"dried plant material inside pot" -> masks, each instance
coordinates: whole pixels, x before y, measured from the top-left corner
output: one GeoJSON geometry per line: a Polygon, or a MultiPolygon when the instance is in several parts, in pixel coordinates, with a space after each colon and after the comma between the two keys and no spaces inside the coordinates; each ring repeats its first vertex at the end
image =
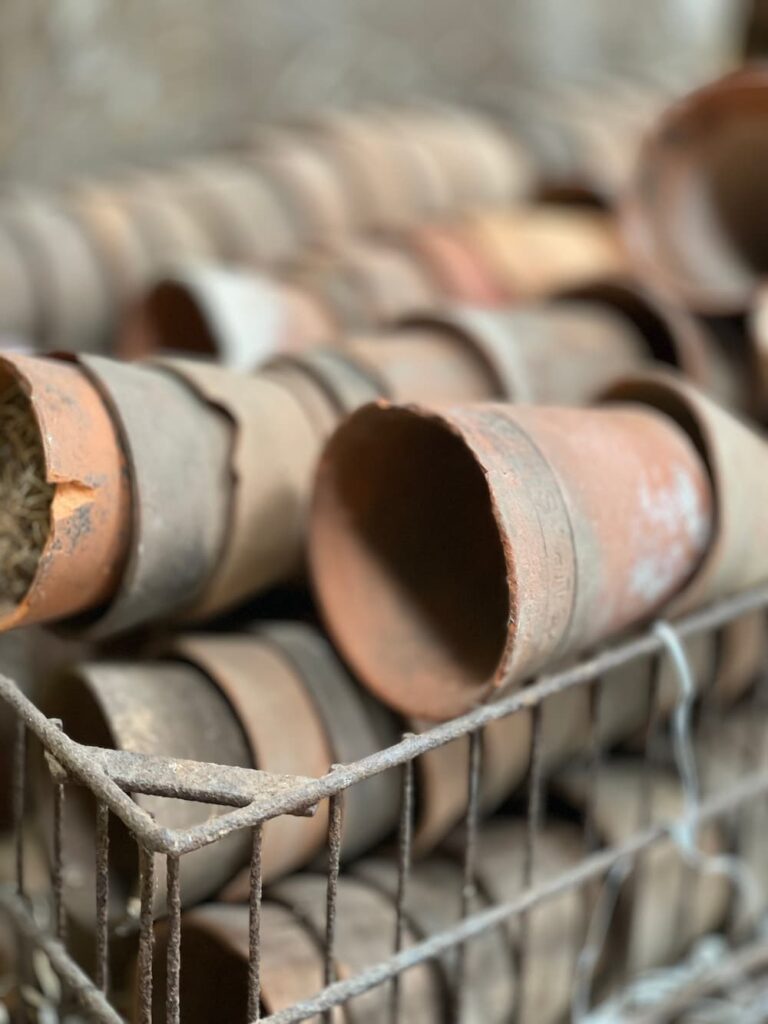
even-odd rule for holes
{"type": "Polygon", "coordinates": [[[28,591],[33,580],[49,534],[51,508],[55,487],[45,479],[45,461],[39,429],[31,411],[30,403],[16,380],[6,380],[0,392],[0,607],[18,604],[28,591]]]}

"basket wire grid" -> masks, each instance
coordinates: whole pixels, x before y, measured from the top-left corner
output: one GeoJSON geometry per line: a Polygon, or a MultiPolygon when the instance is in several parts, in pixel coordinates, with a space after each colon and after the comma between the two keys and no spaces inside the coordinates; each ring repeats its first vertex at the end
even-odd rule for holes
{"type": "MultiPolygon", "coordinates": [[[[180,858],[237,830],[251,830],[247,1022],[290,1024],[318,1016],[330,1024],[333,1009],[376,987],[388,985],[391,1024],[401,1021],[401,977],[408,969],[456,950],[456,965],[449,1017],[460,1023],[466,985],[466,945],[501,923],[517,918],[520,938],[515,959],[517,1003],[525,975],[529,914],[539,904],[569,890],[588,891],[623,864],[630,885],[642,854],[679,831],[741,814],[768,795],[768,772],[747,770],[737,785],[695,804],[677,821],[642,825],[624,843],[606,848],[599,846],[590,811],[603,757],[598,737],[603,674],[640,658],[657,656],[664,651],[663,631],[649,630],[446,723],[419,734],[404,734],[400,743],[349,764],[332,766],[325,776],[314,779],[82,746],[65,735],[57,721],[47,719],[9,678],[0,676],[0,696],[14,711],[17,724],[13,788],[16,883],[0,890],[0,906],[11,921],[19,942],[43,951],[68,994],[89,1020],[115,1024],[123,1020],[110,998],[109,827],[111,814],[122,820],[136,841],[140,877],[140,908],[138,916],[137,1020],[151,1024],[153,1009],[153,960],[156,857],[166,858],[167,961],[165,1007],[168,1024],[180,1022],[181,924],[180,858]],[[261,1016],[260,980],[262,875],[261,850],[263,823],[282,814],[309,814],[322,800],[329,800],[326,927],[323,955],[325,987],[312,998],[267,1016],[261,1016]],[[397,860],[396,920],[390,958],[342,980],[335,978],[334,958],[344,799],[346,789],[381,772],[401,771],[401,802],[397,860]],[[463,882],[455,924],[411,945],[404,944],[414,811],[414,762],[420,755],[462,736],[469,737],[468,792],[464,821],[462,859],[463,882]],[[479,819],[483,728],[491,721],[526,711],[532,715],[533,742],[528,774],[523,884],[516,899],[473,911],[479,819]],[[546,700],[575,687],[589,687],[590,730],[583,752],[590,782],[584,824],[588,853],[574,868],[534,885],[536,842],[546,816],[546,777],[542,756],[542,708],[546,700]],[[71,785],[85,786],[97,800],[94,875],[96,902],[94,975],[89,977],[68,951],[64,887],[64,800],[71,785]],[[24,822],[28,808],[28,740],[33,735],[45,752],[53,790],[50,881],[51,927],[40,925],[26,891],[24,822]],[[227,806],[222,814],[182,831],[165,828],[133,801],[134,793],[227,806]]],[[[622,1018],[644,1024],[674,1020],[696,997],[728,987],[734,979],[768,967],[768,943],[749,929],[736,929],[733,912],[729,929],[733,952],[702,978],[684,982],[649,1012],[622,1018]]],[[[729,598],[675,622],[673,635],[681,640],[720,627],[742,615],[768,607],[768,586],[729,598]]],[[[659,733],[655,693],[650,694],[645,734],[646,757],[659,733]]],[[[681,920],[691,894],[683,884],[678,899],[681,920]]],[[[574,950],[574,994],[579,986],[577,954],[574,950]]],[[[590,995],[581,976],[581,1000],[590,995]]]]}

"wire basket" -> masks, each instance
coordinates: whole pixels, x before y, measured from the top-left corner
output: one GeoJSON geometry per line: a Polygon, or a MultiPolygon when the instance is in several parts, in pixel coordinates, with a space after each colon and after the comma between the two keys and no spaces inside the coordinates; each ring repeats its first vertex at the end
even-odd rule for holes
{"type": "MultiPolygon", "coordinates": [[[[114,814],[134,837],[140,875],[136,1020],[149,1024],[153,1010],[153,950],[158,858],[164,858],[167,893],[167,947],[165,1017],[171,1023],[181,1021],[181,858],[240,829],[251,832],[247,1009],[242,1020],[287,1024],[319,1016],[330,1023],[334,1009],[373,989],[387,987],[388,1015],[393,1024],[402,1019],[401,979],[406,971],[455,950],[455,967],[446,1017],[462,1022],[467,985],[466,953],[472,942],[502,924],[517,920],[520,936],[513,968],[521,985],[525,976],[528,920],[535,907],[566,892],[602,889],[604,909],[611,901],[605,879],[631,884],[645,853],[659,843],[679,842],[699,826],[748,812],[768,795],[768,772],[746,769],[738,784],[702,801],[690,799],[682,819],[641,825],[626,842],[607,848],[597,843],[589,807],[583,818],[587,853],[575,867],[540,884],[533,879],[538,837],[547,813],[547,779],[542,757],[542,710],[548,700],[571,689],[589,690],[590,731],[581,756],[594,794],[604,759],[598,736],[605,673],[640,659],[671,653],[684,680],[680,641],[768,607],[768,587],[730,598],[669,625],[654,628],[468,713],[350,764],[335,765],[321,778],[314,779],[82,746],[65,735],[57,722],[46,718],[9,678],[0,677],[0,697],[15,711],[17,726],[13,780],[16,883],[1,890],[0,904],[11,920],[20,944],[42,949],[65,989],[87,1019],[115,1024],[123,1018],[110,1000],[109,825],[114,814]],[[303,815],[328,800],[324,987],[312,998],[264,1017],[261,1012],[262,887],[261,856],[263,824],[280,815],[303,815]],[[400,772],[401,801],[397,862],[396,920],[389,957],[352,976],[336,979],[334,961],[339,909],[337,900],[345,793],[351,787],[382,772],[400,772]],[[410,945],[403,940],[408,909],[414,809],[414,763],[422,754],[464,735],[469,743],[467,800],[461,846],[463,887],[457,895],[455,924],[410,945]],[[524,712],[532,715],[533,741],[527,783],[522,882],[517,898],[478,910],[475,901],[483,729],[494,720],[524,712]],[[71,786],[87,787],[97,802],[94,868],[96,911],[94,975],[88,976],[69,952],[64,894],[64,801],[71,786]],[[30,799],[29,737],[42,744],[53,788],[50,887],[51,927],[40,926],[26,892],[24,822],[30,799]],[[227,811],[187,830],[166,829],[133,801],[131,793],[227,806],[227,811]]],[[[652,1010],[642,1008],[611,1019],[634,1021],[676,1020],[698,997],[719,991],[768,964],[768,943],[738,917],[733,896],[726,954],[705,972],[682,975],[655,997],[652,1010]]],[[[590,1009],[592,973],[607,920],[594,911],[573,955],[573,1016],[582,1020],[590,1009]]],[[[650,696],[645,734],[646,762],[660,732],[654,694],[650,696]]],[[[691,701],[683,686],[673,726],[684,730],[691,701]]],[[[699,696],[702,710],[712,698],[707,691],[699,696]]],[[[683,907],[691,893],[680,893],[683,907]]]]}

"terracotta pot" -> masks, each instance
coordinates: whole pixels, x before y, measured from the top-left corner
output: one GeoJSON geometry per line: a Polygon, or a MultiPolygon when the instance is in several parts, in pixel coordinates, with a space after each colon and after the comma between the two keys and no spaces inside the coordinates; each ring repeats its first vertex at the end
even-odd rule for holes
{"type": "Polygon", "coordinates": [[[451,209],[454,199],[444,163],[418,124],[414,123],[411,112],[396,108],[383,108],[370,111],[371,122],[382,133],[386,133],[388,145],[401,170],[403,181],[407,185],[412,207],[416,215],[424,217],[446,213],[451,209]]]}
{"type": "MultiPolygon", "coordinates": [[[[510,949],[503,930],[498,928],[481,934],[465,945],[465,983],[461,1020],[468,1024],[499,1024],[510,1021],[514,1004],[514,967],[510,949]]],[[[411,867],[408,875],[404,911],[409,925],[420,940],[426,939],[452,926],[460,920],[463,873],[458,864],[444,856],[436,856],[411,867]]],[[[355,875],[393,901],[397,898],[398,881],[397,864],[392,858],[365,858],[354,866],[355,875]]],[[[441,971],[443,988],[448,992],[454,1005],[456,997],[457,951],[455,947],[436,961],[441,971]]],[[[470,914],[483,909],[488,903],[480,896],[476,896],[470,907],[470,914]]]]}
{"type": "Polygon", "coordinates": [[[352,210],[355,222],[368,229],[389,229],[401,227],[412,219],[415,213],[411,205],[407,185],[402,179],[397,160],[397,156],[387,144],[387,140],[366,117],[347,112],[328,111],[316,116],[310,127],[310,138],[330,160],[342,182],[352,210]]]}
{"type": "Polygon", "coordinates": [[[67,197],[67,208],[72,217],[78,222],[97,253],[107,278],[111,296],[115,304],[121,307],[134,298],[149,279],[153,270],[153,259],[136,225],[119,201],[119,195],[115,188],[88,182],[76,186],[67,197]]]}
{"type": "Polygon", "coordinates": [[[727,705],[736,701],[752,688],[765,666],[768,655],[768,625],[764,611],[760,610],[728,623],[720,632],[718,658],[715,687],[719,700],[727,705]]]}
{"type": "MultiPolygon", "coordinates": [[[[188,616],[193,619],[205,618],[231,607],[269,585],[286,580],[301,570],[305,517],[311,479],[322,439],[317,429],[290,392],[267,378],[245,376],[190,360],[169,359],[162,362],[169,380],[185,383],[203,404],[208,403],[208,416],[217,416],[222,409],[234,428],[234,440],[227,454],[227,481],[211,494],[221,512],[224,498],[229,495],[228,521],[223,546],[219,549],[216,563],[207,563],[208,573],[188,616]]],[[[194,592],[187,590],[188,603],[194,592]]]]}
{"type": "Polygon", "coordinates": [[[19,255],[23,260],[32,285],[39,314],[40,341],[45,349],[96,350],[105,346],[110,311],[107,281],[103,273],[95,250],[75,220],[69,216],[64,207],[27,195],[19,195],[2,210],[2,228],[13,238],[19,255]]]}
{"type": "Polygon", "coordinates": [[[768,270],[768,258],[764,241],[767,228],[763,215],[762,192],[768,158],[768,146],[765,141],[768,122],[768,73],[756,65],[739,70],[676,101],[665,112],[641,150],[637,173],[622,210],[624,237],[640,272],[691,308],[708,313],[732,313],[747,309],[760,277],[768,270]]]}
{"type": "Polygon", "coordinates": [[[279,195],[256,169],[227,157],[193,161],[180,170],[178,180],[173,182],[174,194],[215,243],[216,251],[226,260],[262,266],[274,266],[294,259],[302,247],[302,239],[281,206],[279,195]]]}
{"type": "Polygon", "coordinates": [[[38,335],[42,327],[39,296],[35,294],[33,278],[11,233],[0,226],[0,285],[1,293],[4,297],[0,317],[0,333],[20,341],[31,340],[38,335]]]}
{"type": "Polygon", "coordinates": [[[628,279],[614,279],[588,284],[580,288],[567,290],[562,296],[569,302],[584,301],[591,307],[596,303],[615,311],[639,332],[653,359],[680,370],[683,375],[724,404],[737,408],[744,408],[746,403],[746,389],[734,361],[728,358],[710,325],[656,293],[628,279]]]}
{"type": "MultiPolygon", "coordinates": [[[[294,622],[272,622],[253,627],[255,635],[291,669],[311,699],[330,741],[333,763],[348,764],[399,742],[402,730],[396,718],[377,702],[352,679],[325,638],[312,627],[294,622]]],[[[387,771],[348,788],[345,794],[342,857],[350,859],[371,848],[395,831],[399,815],[400,789],[397,772],[387,771]]]]}
{"type": "Polygon", "coordinates": [[[495,378],[496,386],[490,397],[504,397],[515,402],[541,404],[586,404],[612,381],[641,367],[646,356],[642,340],[635,331],[610,311],[597,306],[563,301],[542,306],[513,308],[507,310],[463,309],[406,319],[405,325],[448,331],[471,347],[495,378]]]}
{"type": "Polygon", "coordinates": [[[471,245],[469,238],[458,229],[438,224],[420,224],[407,235],[405,242],[408,249],[416,253],[433,278],[439,291],[452,301],[469,305],[494,307],[503,305],[507,298],[503,287],[479,247],[471,245]]]}
{"type": "Polygon", "coordinates": [[[663,412],[686,432],[701,454],[711,479],[715,514],[713,535],[705,557],[690,581],[667,609],[670,614],[679,614],[715,599],[755,585],[768,578],[768,562],[764,556],[768,549],[768,525],[761,511],[768,497],[759,467],[765,465],[768,448],[763,437],[694,387],[671,373],[658,373],[621,382],[607,392],[611,401],[638,402],[663,412]]]}
{"type": "Polygon", "coordinates": [[[384,382],[359,360],[347,357],[344,352],[327,349],[319,349],[294,357],[279,357],[271,361],[263,370],[261,376],[274,380],[290,390],[326,437],[342,418],[359,407],[381,397],[384,382]]]}
{"type": "Polygon", "coordinates": [[[26,398],[27,414],[40,436],[46,483],[53,487],[47,534],[33,579],[24,597],[16,604],[1,608],[0,629],[6,630],[16,626],[72,616],[109,601],[123,572],[132,526],[130,496],[123,453],[115,428],[97,390],[78,369],[55,361],[8,354],[0,360],[3,388],[15,383],[26,398]]]}
{"type": "MultiPolygon", "coordinates": [[[[335,962],[338,978],[344,979],[353,977],[362,970],[388,958],[393,953],[395,930],[395,909],[391,902],[373,888],[354,878],[342,877],[338,884],[337,904],[335,962]]],[[[289,907],[320,943],[324,943],[326,910],[326,879],[321,875],[301,874],[271,886],[269,897],[289,907]]],[[[401,974],[400,1019],[404,1024],[435,1024],[444,1019],[438,972],[427,962],[401,974]]],[[[350,1024],[384,1024],[390,1020],[390,985],[382,985],[352,999],[345,1006],[345,1015],[350,1024]]],[[[404,947],[413,944],[417,939],[407,926],[404,947]]]]}
{"type": "Polygon", "coordinates": [[[344,346],[343,353],[379,383],[379,395],[397,401],[419,400],[431,402],[484,400],[503,397],[505,393],[493,369],[486,360],[480,346],[468,344],[465,335],[450,327],[450,320],[425,321],[424,327],[406,325],[393,332],[371,337],[352,337],[344,346]]]}
{"type": "MultiPolygon", "coordinates": [[[[249,917],[247,908],[216,904],[209,904],[182,915],[180,1001],[184,1022],[206,1024],[212,1020],[232,1021],[245,1019],[247,1004],[249,943],[249,917]]],[[[316,995],[323,987],[323,960],[317,943],[291,912],[278,904],[265,900],[261,906],[261,944],[260,961],[261,1013],[267,1016],[316,995]]],[[[157,1024],[166,1020],[166,995],[168,928],[164,922],[156,925],[153,970],[153,1021],[157,1024]]],[[[137,977],[134,982],[132,1021],[139,1023],[137,977]]],[[[335,1010],[332,1019],[335,1024],[343,1024],[342,1010],[335,1010]]],[[[309,1024],[320,1024],[320,1017],[312,1017],[309,1024]]]]}
{"type": "MultiPolygon", "coordinates": [[[[688,868],[673,840],[661,840],[635,859],[632,886],[622,890],[609,941],[614,963],[621,964],[626,975],[633,976],[678,959],[696,938],[721,926],[729,903],[730,884],[724,875],[688,868]],[[688,899],[682,928],[677,927],[681,893],[686,892],[684,876],[691,869],[694,873],[694,893],[688,899]]],[[[680,784],[674,776],[654,768],[646,762],[605,763],[601,768],[591,812],[595,825],[607,846],[619,845],[651,824],[672,821],[682,816],[684,805],[680,784]],[[643,820],[647,809],[649,820],[643,820]]],[[[586,773],[571,769],[556,778],[558,792],[580,809],[586,805],[590,784],[586,773]]],[[[698,846],[705,854],[714,855],[724,852],[722,836],[713,824],[699,829],[698,846]]]]}
{"type": "Polygon", "coordinates": [[[605,213],[583,209],[541,205],[500,212],[473,215],[468,222],[468,226],[480,249],[484,251],[508,293],[516,299],[536,299],[573,286],[622,273],[626,268],[626,259],[614,224],[605,213]]]}
{"type": "Polygon", "coordinates": [[[203,224],[194,213],[187,209],[163,177],[146,174],[136,174],[116,187],[115,194],[117,201],[134,223],[150,256],[155,270],[161,270],[182,260],[195,260],[216,258],[216,249],[203,224]]]}
{"type": "Polygon", "coordinates": [[[227,496],[231,493],[229,452],[233,436],[229,421],[216,409],[210,408],[178,380],[158,367],[130,365],[94,356],[80,356],[78,362],[100,392],[119,431],[126,456],[133,507],[133,527],[127,565],[108,607],[88,629],[93,637],[117,634],[154,620],[179,614],[199,595],[219,563],[227,526],[227,496]],[[195,437],[195,459],[186,458],[190,438],[195,437]],[[147,408],[155,410],[157,415],[147,417],[147,408]]]}
{"type": "Polygon", "coordinates": [[[305,244],[320,246],[332,245],[349,236],[355,228],[355,216],[337,169],[324,151],[299,134],[273,130],[262,137],[254,155],[254,162],[259,173],[266,175],[305,244]]]}
{"type": "MultiPolygon", "coordinates": [[[[704,797],[720,795],[737,786],[747,775],[765,771],[768,766],[768,752],[766,710],[760,706],[734,710],[729,715],[706,718],[700,725],[695,738],[696,761],[704,797]]],[[[726,820],[731,830],[732,849],[736,856],[740,857],[754,887],[761,906],[765,908],[768,898],[768,862],[765,856],[765,831],[768,826],[768,810],[765,799],[756,799],[742,805],[739,811],[726,820]]]]}
{"type": "MultiPolygon", "coordinates": [[[[563,1019],[569,1007],[575,963],[582,946],[587,922],[588,906],[583,889],[572,888],[544,901],[529,912],[527,957],[518,998],[517,1019],[523,1024],[555,1024],[563,1019]]],[[[476,853],[476,879],[482,894],[490,903],[502,903],[519,897],[524,891],[525,823],[520,819],[486,821],[478,833],[476,853]]],[[[553,822],[543,827],[536,838],[532,885],[539,885],[556,878],[575,867],[586,856],[580,830],[573,825],[553,822]]],[[[507,919],[505,930],[512,950],[519,953],[521,942],[519,915],[507,919]]],[[[451,849],[461,850],[461,840],[457,837],[451,841],[451,849]]]]}
{"type": "Polygon", "coordinates": [[[336,335],[332,319],[311,295],[274,280],[245,271],[212,264],[201,264],[180,268],[157,279],[128,311],[122,322],[117,343],[117,352],[122,358],[135,359],[155,352],[176,351],[214,357],[224,366],[238,370],[253,370],[275,353],[302,350],[331,343],[336,335]]]}
{"type": "MultiPolygon", "coordinates": [[[[187,664],[163,662],[130,663],[96,662],[83,665],[54,680],[42,704],[47,716],[61,718],[65,732],[73,739],[84,744],[165,756],[250,767],[250,754],[239,723],[227,700],[205,676],[187,664]]],[[[64,862],[67,867],[65,898],[68,911],[82,928],[95,928],[94,848],[96,823],[95,800],[85,788],[71,786],[65,799],[64,862]]],[[[184,906],[210,896],[220,888],[248,858],[249,835],[242,831],[180,859],[181,890],[184,906]]],[[[110,816],[110,922],[138,924],[138,856],[136,843],[114,815],[110,816]]],[[[137,804],[154,815],[157,822],[170,828],[187,828],[221,813],[224,808],[168,798],[135,796],[137,804]]],[[[165,857],[155,857],[157,914],[165,911],[165,857]]],[[[42,821],[50,821],[49,788],[41,809],[42,821]]]]}
{"type": "MultiPolygon", "coordinates": [[[[216,685],[233,709],[247,742],[249,766],[276,773],[319,777],[327,772],[335,757],[332,743],[316,705],[306,685],[287,662],[268,644],[249,636],[217,636],[200,634],[180,638],[174,642],[171,653],[190,662],[216,685]]],[[[327,830],[327,802],[322,802],[313,818],[284,815],[264,823],[261,868],[266,883],[307,864],[324,846],[327,830]]],[[[219,876],[220,887],[227,881],[226,898],[235,901],[248,899],[248,869],[233,879],[219,876]]]]}
{"type": "Polygon", "coordinates": [[[706,549],[710,535],[711,500],[706,471],[692,444],[672,421],[631,409],[579,410],[494,405],[456,406],[439,412],[378,403],[352,415],[331,439],[319,468],[309,534],[310,560],[316,589],[328,625],[358,677],[386,702],[410,715],[442,719],[466,710],[502,683],[519,682],[559,657],[590,645],[655,612],[686,582],[706,549]]]}

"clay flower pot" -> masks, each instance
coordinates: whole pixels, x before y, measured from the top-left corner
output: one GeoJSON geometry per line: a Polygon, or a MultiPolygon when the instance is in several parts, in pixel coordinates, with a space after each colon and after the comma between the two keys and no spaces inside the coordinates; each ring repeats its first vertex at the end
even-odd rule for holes
{"type": "MultiPolygon", "coordinates": [[[[186,913],[182,916],[180,996],[183,1018],[189,1024],[206,1024],[215,1019],[230,1021],[246,1019],[249,949],[249,908],[212,903],[186,913]]],[[[261,1010],[263,1015],[275,1013],[317,994],[323,987],[323,961],[320,949],[311,934],[289,910],[272,901],[264,900],[261,906],[261,933],[260,962],[261,1010]]],[[[153,1021],[157,1024],[166,1020],[166,994],[168,927],[162,922],[156,925],[153,959],[153,1021]]],[[[132,1020],[139,1022],[137,976],[134,983],[132,1020]]],[[[341,1011],[335,1010],[332,1018],[335,1024],[342,1024],[341,1011]]],[[[310,1024],[320,1024],[320,1017],[309,1018],[310,1024]]]]}
{"type": "MultiPolygon", "coordinates": [[[[584,889],[572,888],[543,901],[529,912],[527,957],[520,990],[516,995],[518,1002],[516,1018],[523,1024],[554,1024],[562,1020],[569,1007],[575,961],[582,946],[589,912],[584,889]]],[[[519,819],[489,821],[483,824],[478,834],[476,856],[476,882],[490,903],[502,903],[516,898],[524,892],[525,823],[519,819]]],[[[551,821],[537,834],[532,885],[541,885],[574,868],[586,855],[580,830],[574,825],[551,821]]],[[[519,916],[508,918],[505,929],[511,952],[519,954],[521,941],[519,916]]],[[[461,849],[461,837],[455,837],[449,845],[457,851],[461,849]]]]}
{"type": "MultiPolygon", "coordinates": [[[[730,883],[724,875],[695,870],[695,897],[689,899],[682,929],[677,928],[680,894],[685,888],[683,877],[688,868],[680,852],[670,839],[653,845],[637,859],[633,885],[622,892],[613,922],[610,942],[614,960],[630,977],[666,963],[672,963],[700,936],[718,928],[722,923],[729,903],[730,883]]],[[[601,768],[591,812],[598,831],[608,846],[619,845],[650,824],[673,821],[684,813],[684,802],[680,784],[674,775],[652,768],[648,763],[627,761],[604,764],[601,768]],[[645,819],[646,808],[650,817],[645,819]]],[[[556,784],[559,793],[581,808],[585,807],[590,784],[586,773],[571,769],[557,777],[556,784]]],[[[699,828],[698,848],[710,856],[724,852],[723,838],[715,824],[699,828]]]]}
{"type": "MultiPolygon", "coordinates": [[[[512,953],[503,928],[483,932],[465,945],[465,986],[461,1019],[467,1024],[500,1024],[511,1019],[514,1002],[514,967],[512,953]]],[[[408,876],[404,912],[409,925],[421,941],[452,926],[459,920],[462,890],[464,882],[462,869],[456,862],[443,855],[438,855],[411,867],[408,876]]],[[[371,857],[359,861],[353,869],[355,875],[393,901],[397,898],[398,878],[396,861],[383,857],[371,857]]],[[[436,961],[441,971],[443,987],[449,992],[455,991],[457,950],[453,948],[436,961]]],[[[483,909],[490,902],[479,893],[470,908],[470,914],[483,909]]]]}
{"type": "Polygon", "coordinates": [[[133,175],[115,188],[117,201],[134,223],[153,262],[153,266],[158,270],[182,260],[210,259],[216,257],[216,247],[196,213],[187,209],[164,177],[145,173],[133,175]]]}
{"type": "Polygon", "coordinates": [[[768,580],[768,525],[762,511],[768,500],[768,488],[762,468],[768,465],[768,446],[763,437],[694,387],[671,373],[659,373],[619,382],[606,393],[610,401],[642,403],[664,413],[684,430],[701,454],[710,477],[715,513],[713,534],[705,556],[694,575],[668,608],[669,614],[679,614],[718,598],[768,580]]]}
{"type": "Polygon", "coordinates": [[[404,325],[448,333],[465,343],[486,366],[495,379],[495,388],[487,397],[502,397],[514,402],[540,404],[586,404],[612,381],[643,366],[647,354],[642,339],[634,328],[609,310],[565,300],[541,306],[524,306],[507,309],[460,309],[407,318],[404,325]]]}
{"type": "Polygon", "coordinates": [[[468,219],[468,227],[478,246],[486,255],[508,293],[516,299],[537,299],[559,290],[603,278],[616,276],[626,270],[626,258],[615,226],[605,213],[583,209],[540,205],[499,212],[477,214],[468,219]]]}
{"type": "Polygon", "coordinates": [[[59,362],[9,354],[0,359],[0,376],[5,396],[14,395],[3,416],[6,515],[15,517],[19,534],[13,542],[13,566],[5,565],[5,598],[0,613],[0,629],[70,617],[107,602],[115,591],[123,571],[133,528],[125,461],[119,437],[99,393],[79,369],[59,362]],[[28,569],[17,569],[25,550],[28,569]],[[18,587],[11,593],[11,579],[17,579],[18,587]]]}
{"type": "Polygon", "coordinates": [[[117,342],[117,352],[122,358],[133,359],[155,353],[170,352],[187,353],[213,357],[225,367],[246,371],[258,368],[266,359],[280,352],[294,352],[332,343],[337,334],[332,317],[311,294],[248,270],[211,264],[200,264],[182,267],[155,280],[127,311],[122,321],[117,342]]]}
{"type": "MultiPolygon", "coordinates": [[[[200,634],[180,638],[173,643],[172,654],[189,662],[217,686],[233,710],[247,744],[247,766],[277,773],[319,777],[327,772],[334,759],[334,751],[322,719],[308,688],[289,663],[269,645],[249,636],[219,636],[200,634]]],[[[268,882],[307,864],[324,846],[327,830],[327,802],[322,802],[313,818],[284,815],[265,823],[263,832],[262,867],[264,880],[268,882]]],[[[227,882],[227,899],[248,899],[248,870],[235,877],[219,875],[219,889],[227,882]]]]}
{"type": "Polygon", "coordinates": [[[99,350],[106,344],[110,307],[107,281],[99,263],[97,252],[74,218],[70,217],[64,206],[21,193],[3,207],[2,227],[14,240],[31,282],[39,315],[38,325],[40,342],[47,349],[99,350]]]}
{"type": "Polygon", "coordinates": [[[642,148],[636,174],[622,209],[624,237],[639,270],[688,307],[704,313],[732,313],[746,311],[760,277],[768,270],[765,245],[766,227],[762,197],[768,158],[766,127],[768,123],[768,73],[758,65],[739,70],[678,100],[666,110],[642,148]]]}
{"type": "Polygon", "coordinates": [[[504,304],[507,298],[504,288],[478,246],[473,246],[466,232],[440,224],[420,224],[405,237],[405,246],[416,254],[432,276],[439,291],[451,301],[468,305],[496,307],[504,304]]]}
{"type": "Polygon", "coordinates": [[[214,241],[216,250],[225,260],[261,266],[275,266],[296,257],[302,246],[302,238],[295,229],[290,218],[282,208],[279,195],[256,169],[233,159],[219,157],[191,162],[179,170],[178,175],[172,182],[176,198],[205,229],[207,235],[214,241]]]}
{"type": "Polygon", "coordinates": [[[0,333],[7,344],[7,339],[30,340],[37,336],[42,325],[40,315],[40,297],[36,294],[31,269],[27,266],[11,232],[2,227],[2,216],[0,212],[0,286],[4,299],[0,313],[0,333]]]}
{"type": "Polygon", "coordinates": [[[193,592],[188,591],[189,618],[199,619],[221,612],[269,585],[298,574],[302,565],[304,525],[312,475],[322,442],[322,434],[290,391],[266,377],[245,376],[191,360],[164,359],[160,373],[201,401],[210,416],[220,416],[223,409],[233,430],[226,466],[227,481],[211,494],[219,511],[227,516],[226,531],[214,562],[207,562],[207,575],[196,600],[190,601],[193,592]]]}
{"type": "MultiPolygon", "coordinates": [[[[250,755],[241,726],[227,699],[204,675],[189,665],[167,662],[126,663],[96,662],[80,666],[52,681],[42,705],[48,716],[62,719],[64,731],[76,741],[89,745],[151,754],[250,767],[250,755]]],[[[96,825],[95,802],[86,789],[69,786],[65,803],[64,860],[68,873],[64,896],[73,919],[86,930],[95,928],[94,847],[96,825]]],[[[182,901],[186,905],[209,897],[223,885],[248,858],[249,840],[247,833],[237,833],[180,859],[182,901]]],[[[137,916],[138,860],[136,843],[115,816],[110,817],[110,920],[115,925],[137,916]]],[[[185,828],[204,821],[222,812],[225,808],[160,797],[135,796],[137,804],[154,815],[157,822],[170,828],[185,828]]],[[[163,913],[165,897],[165,857],[156,857],[156,912],[163,913]]],[[[44,821],[50,821],[50,807],[44,801],[41,811],[44,821]]]]}
{"type": "Polygon", "coordinates": [[[586,410],[495,405],[455,406],[439,412],[380,403],[357,412],[340,427],[327,446],[318,473],[309,533],[309,555],[315,586],[329,628],[359,679],[390,705],[412,716],[439,719],[463,712],[503,683],[521,682],[543,666],[594,643],[657,611],[687,582],[710,541],[712,506],[706,469],[693,445],[672,420],[631,408],[586,410]]]}
{"type": "MultiPolygon", "coordinates": [[[[351,877],[341,877],[338,883],[335,956],[337,977],[341,979],[352,977],[362,970],[386,959],[392,954],[395,931],[395,909],[392,902],[371,886],[351,877]]],[[[320,875],[302,874],[280,882],[270,888],[268,897],[285,905],[309,928],[319,943],[324,942],[326,911],[326,878],[320,875]]],[[[436,1024],[444,1019],[438,972],[430,963],[424,963],[401,974],[401,995],[400,1020],[406,1024],[436,1024]]],[[[372,989],[345,1004],[345,1016],[350,1024],[386,1024],[390,1019],[390,986],[383,985],[372,989]]],[[[406,923],[404,947],[415,943],[416,937],[406,923]]]]}
{"type": "Polygon", "coordinates": [[[93,637],[125,632],[144,623],[177,615],[199,596],[218,565],[229,522],[228,497],[231,493],[230,456],[233,429],[230,422],[218,409],[211,408],[177,378],[158,367],[125,364],[95,356],[79,356],[78,363],[98,389],[119,432],[125,453],[132,504],[133,527],[126,568],[106,610],[88,627],[93,637]],[[189,438],[195,438],[195,459],[188,458],[189,438]]]}

